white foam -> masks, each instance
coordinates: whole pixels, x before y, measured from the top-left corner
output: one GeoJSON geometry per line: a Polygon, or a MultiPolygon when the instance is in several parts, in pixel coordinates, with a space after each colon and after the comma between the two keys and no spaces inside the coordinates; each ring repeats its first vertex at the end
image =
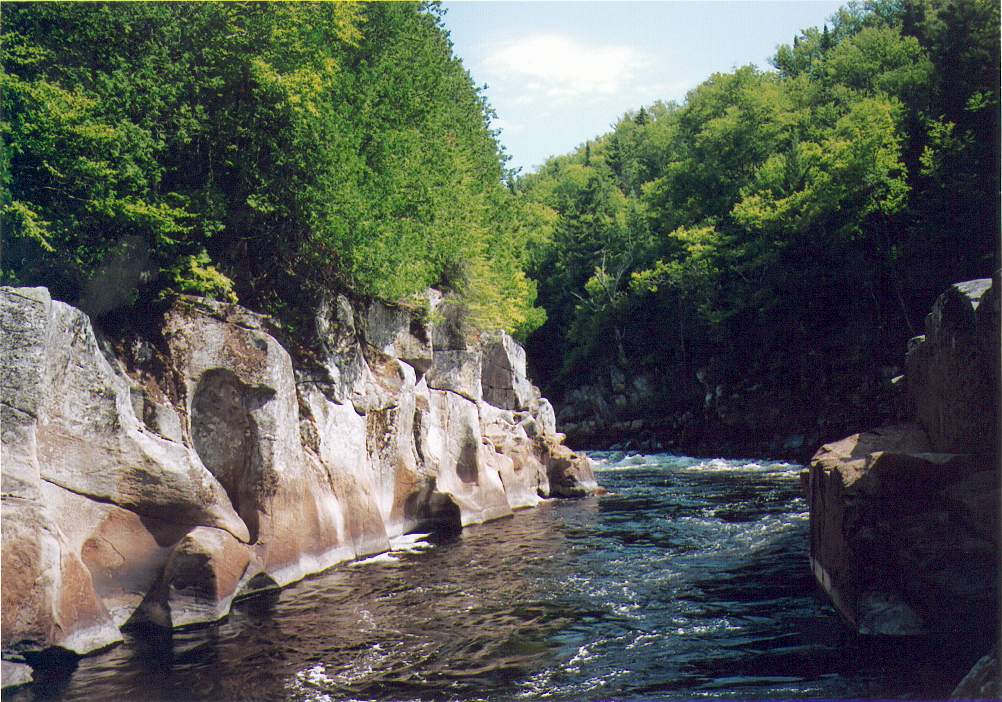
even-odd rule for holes
{"type": "Polygon", "coordinates": [[[411,534],[406,534],[391,538],[390,541],[391,551],[395,553],[417,553],[434,547],[432,544],[422,540],[431,535],[428,533],[413,533],[411,534]]]}
{"type": "Polygon", "coordinates": [[[391,553],[387,552],[364,559],[352,562],[351,567],[373,564],[391,564],[398,563],[399,559],[394,556],[391,553]]]}

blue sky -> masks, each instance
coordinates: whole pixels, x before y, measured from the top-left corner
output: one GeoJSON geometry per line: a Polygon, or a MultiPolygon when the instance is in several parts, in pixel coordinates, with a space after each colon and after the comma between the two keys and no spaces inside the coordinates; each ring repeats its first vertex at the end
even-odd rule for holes
{"type": "Polygon", "coordinates": [[[800,29],[823,24],[843,3],[830,0],[773,1],[729,0],[622,2],[516,2],[448,1],[445,22],[458,53],[478,84],[488,84],[487,96],[499,115],[495,126],[502,129],[501,139],[512,158],[510,165],[530,170],[552,155],[568,152],[586,140],[605,132],[623,113],[659,99],[683,100],[686,92],[713,74],[751,63],[767,70],[769,57],[780,43],[789,43],[800,29]]]}

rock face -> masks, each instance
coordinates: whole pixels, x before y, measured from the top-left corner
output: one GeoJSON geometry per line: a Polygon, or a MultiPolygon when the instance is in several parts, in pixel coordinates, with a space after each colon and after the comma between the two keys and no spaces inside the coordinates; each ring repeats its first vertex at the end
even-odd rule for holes
{"type": "Polygon", "coordinates": [[[997,400],[996,393],[999,331],[998,300],[988,279],[955,285],[938,299],[926,322],[926,335],[909,344],[906,383],[916,422],[884,427],[823,446],[813,457],[807,482],[811,515],[811,563],[814,574],[842,615],[861,633],[880,635],[950,634],[957,635],[991,634],[998,621],[999,480],[996,445],[997,400]]]}
{"type": "Polygon", "coordinates": [[[952,285],[937,301],[925,321],[925,335],[914,338],[909,344],[906,364],[907,390],[918,420],[927,431],[935,451],[962,453],[990,453],[996,450],[995,440],[998,423],[997,388],[999,329],[998,294],[989,278],[952,285]]]}
{"type": "Polygon", "coordinates": [[[1002,694],[1002,677],[1000,673],[998,647],[978,660],[969,672],[958,685],[951,695],[952,700],[998,700],[1002,694]]]}
{"type": "Polygon", "coordinates": [[[744,376],[719,358],[711,356],[706,365],[692,372],[680,370],[662,373],[659,368],[610,368],[606,374],[595,371],[556,399],[557,419],[572,445],[616,450],[669,451],[699,456],[733,456],[764,455],[807,463],[820,442],[847,434],[861,426],[877,426],[898,420],[901,370],[898,366],[880,366],[857,360],[852,371],[833,368],[827,376],[808,387],[777,378],[762,370],[744,376]]]}
{"type": "Polygon", "coordinates": [[[5,670],[56,648],[83,654],[121,640],[120,627],[144,621],[175,628],[225,617],[234,598],[283,585],[346,560],[387,550],[390,538],[422,526],[455,528],[505,516],[544,497],[582,495],[598,490],[588,459],[562,446],[550,406],[525,376],[524,351],[506,334],[468,340],[452,333],[441,351],[431,342],[437,334],[401,308],[336,298],[320,306],[313,347],[292,355],[276,338],[267,319],[242,308],[194,298],[180,298],[162,315],[155,339],[134,336],[113,343],[96,334],[87,316],[38,289],[0,289],[2,416],[2,640],[5,670]]]}

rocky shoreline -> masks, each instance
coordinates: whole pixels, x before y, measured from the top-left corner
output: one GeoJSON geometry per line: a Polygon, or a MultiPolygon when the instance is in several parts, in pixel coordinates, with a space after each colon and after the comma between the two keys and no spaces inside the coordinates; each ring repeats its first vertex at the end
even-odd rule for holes
{"type": "Polygon", "coordinates": [[[390,538],[418,528],[455,529],[509,515],[546,497],[575,497],[599,491],[588,458],[565,447],[550,405],[526,377],[524,350],[505,333],[470,335],[434,314],[442,299],[432,294],[425,313],[337,296],[320,305],[309,351],[284,347],[269,319],[238,306],[189,297],[177,298],[152,325],[152,333],[104,337],[82,311],[53,299],[44,288],[2,288],[0,294],[3,467],[3,686],[30,682],[30,668],[54,653],[86,654],[121,641],[121,628],[141,624],[176,628],[225,618],[234,599],[282,586],[345,561],[386,551],[390,538]]]}
{"type": "Polygon", "coordinates": [[[574,445],[589,450],[630,450],[652,452],[666,451],[701,457],[739,457],[764,456],[807,464],[819,444],[852,431],[855,427],[892,422],[900,412],[901,387],[894,380],[902,374],[902,367],[888,366],[873,370],[873,376],[857,376],[856,371],[832,371],[828,386],[807,388],[773,384],[768,377],[750,377],[739,380],[726,380],[712,367],[698,369],[690,377],[661,377],[647,373],[634,376],[615,366],[606,376],[578,386],[557,397],[558,423],[574,445]]]}
{"type": "MultiPolygon", "coordinates": [[[[180,627],[217,621],[238,598],[286,585],[332,565],[388,550],[390,538],[419,528],[453,529],[506,516],[548,497],[573,497],[599,492],[588,458],[564,447],[553,408],[526,376],[525,352],[505,333],[469,335],[442,313],[442,299],[431,294],[426,312],[336,296],[320,305],[306,345],[292,343],[270,319],[240,307],[191,297],[177,298],[146,331],[96,332],[87,314],[51,298],[45,289],[3,288],[0,292],[0,326],[6,346],[0,369],[3,392],[3,686],[29,684],[32,668],[54,654],[87,654],[122,640],[121,629],[137,625],[180,627]]],[[[980,280],[954,285],[941,296],[926,320],[926,334],[910,341],[903,377],[894,377],[894,421],[821,447],[802,476],[810,507],[810,564],[816,579],[850,627],[862,635],[995,641],[998,621],[999,483],[998,444],[999,281],[980,280]]],[[[961,698],[998,695],[997,651],[979,660],[955,694],[961,698]]],[[[667,449],[644,436],[635,448],[667,449]]]]}
{"type": "MultiPolygon", "coordinates": [[[[875,636],[936,636],[950,640],[997,641],[999,621],[999,520],[1000,498],[998,451],[999,282],[997,278],[957,283],[940,296],[925,321],[925,334],[910,341],[905,366],[906,411],[910,420],[856,434],[819,448],[803,477],[810,504],[810,558],[815,577],[845,620],[860,634],[875,636]]],[[[978,662],[956,694],[961,697],[998,697],[997,650],[978,662]]]]}

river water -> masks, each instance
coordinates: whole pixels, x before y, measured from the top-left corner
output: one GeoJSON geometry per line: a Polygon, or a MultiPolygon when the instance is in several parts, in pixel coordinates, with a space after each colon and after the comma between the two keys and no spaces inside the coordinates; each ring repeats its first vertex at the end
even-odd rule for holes
{"type": "Polygon", "coordinates": [[[978,652],[959,653],[946,663],[941,649],[855,640],[816,593],[807,565],[807,508],[797,483],[800,466],[785,463],[595,453],[599,480],[612,494],[572,501],[555,500],[503,520],[449,535],[413,535],[397,541],[395,552],[319,574],[284,590],[238,602],[228,619],[215,626],[172,632],[131,632],[124,644],[101,654],[35,673],[43,682],[9,697],[14,700],[439,700],[660,700],[704,698],[924,698],[946,696],[978,652]]]}

